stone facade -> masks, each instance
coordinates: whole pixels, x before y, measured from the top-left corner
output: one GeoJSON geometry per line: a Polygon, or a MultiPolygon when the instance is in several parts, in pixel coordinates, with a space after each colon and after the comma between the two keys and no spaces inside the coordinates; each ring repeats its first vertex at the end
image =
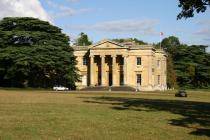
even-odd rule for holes
{"type": "Polygon", "coordinates": [[[143,91],[163,90],[167,90],[166,79],[166,54],[163,50],[159,49],[155,49],[152,45],[136,45],[127,43],[123,44],[117,43],[113,41],[107,40],[103,40],[96,44],[89,46],[73,46],[74,51],[74,55],[76,56],[78,62],[77,66],[79,70],[81,77],[81,81],[76,83],[78,89],[84,88],[88,86],[124,86],[124,85],[133,87],[143,91]]]}

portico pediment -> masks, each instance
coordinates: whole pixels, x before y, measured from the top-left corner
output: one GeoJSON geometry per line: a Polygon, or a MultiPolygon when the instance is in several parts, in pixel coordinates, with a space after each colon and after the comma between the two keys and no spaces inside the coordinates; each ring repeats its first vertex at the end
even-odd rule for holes
{"type": "Polygon", "coordinates": [[[129,48],[125,46],[116,42],[108,40],[103,40],[105,41],[101,41],[95,44],[90,47],[91,50],[98,49],[127,49],[129,48]]]}

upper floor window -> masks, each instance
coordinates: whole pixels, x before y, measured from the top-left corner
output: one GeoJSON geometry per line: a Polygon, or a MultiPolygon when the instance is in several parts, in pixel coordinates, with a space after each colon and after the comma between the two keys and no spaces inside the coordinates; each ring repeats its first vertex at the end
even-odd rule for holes
{"type": "Polygon", "coordinates": [[[157,60],[157,66],[159,69],[160,65],[160,60],[157,60]]]}
{"type": "Polygon", "coordinates": [[[87,58],[85,57],[83,57],[83,65],[87,65],[87,58]]]}
{"type": "Polygon", "coordinates": [[[137,57],[137,65],[141,65],[141,57],[137,57]]]}

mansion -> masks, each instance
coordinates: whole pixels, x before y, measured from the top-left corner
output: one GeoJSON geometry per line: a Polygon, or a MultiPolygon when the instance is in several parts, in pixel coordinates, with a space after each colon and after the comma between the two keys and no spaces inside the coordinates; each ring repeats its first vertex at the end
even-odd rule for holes
{"type": "Polygon", "coordinates": [[[79,70],[79,74],[81,75],[81,81],[76,83],[77,89],[80,89],[88,87],[104,86],[108,87],[109,86],[127,86],[132,87],[141,91],[167,90],[166,77],[167,70],[166,65],[166,53],[161,49],[156,49],[151,45],[137,45],[133,43],[119,43],[109,40],[103,40],[93,45],[87,46],[73,46],[75,56],[78,62],[77,66],[79,70]]]}

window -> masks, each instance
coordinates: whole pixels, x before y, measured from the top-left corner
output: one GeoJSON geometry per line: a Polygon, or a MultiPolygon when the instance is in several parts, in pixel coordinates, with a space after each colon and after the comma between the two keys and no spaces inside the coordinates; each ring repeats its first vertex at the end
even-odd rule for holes
{"type": "Polygon", "coordinates": [[[157,60],[157,67],[160,68],[160,60],[157,60]]]}
{"type": "Polygon", "coordinates": [[[141,85],[141,79],[142,81],[141,76],[141,74],[137,74],[136,76],[137,80],[137,84],[140,85],[141,85]]]}
{"type": "Polygon", "coordinates": [[[87,61],[86,57],[83,57],[83,65],[87,65],[87,61]]]}
{"type": "Polygon", "coordinates": [[[160,75],[157,76],[158,84],[159,86],[160,84],[160,75]]]}
{"type": "Polygon", "coordinates": [[[137,65],[141,65],[141,57],[137,57],[137,65]]]}

